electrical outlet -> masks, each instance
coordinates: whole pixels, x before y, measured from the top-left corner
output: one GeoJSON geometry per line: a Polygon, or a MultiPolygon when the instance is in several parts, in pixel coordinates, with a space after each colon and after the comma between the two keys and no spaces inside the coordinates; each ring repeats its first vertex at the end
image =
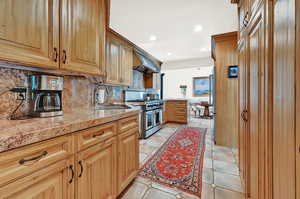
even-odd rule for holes
{"type": "Polygon", "coordinates": [[[26,97],[27,89],[22,87],[18,87],[10,89],[10,93],[11,92],[15,93],[16,99],[19,100],[26,100],[26,97]]]}
{"type": "Polygon", "coordinates": [[[103,104],[105,101],[105,90],[103,89],[97,89],[95,92],[95,100],[96,104],[103,104]]]}

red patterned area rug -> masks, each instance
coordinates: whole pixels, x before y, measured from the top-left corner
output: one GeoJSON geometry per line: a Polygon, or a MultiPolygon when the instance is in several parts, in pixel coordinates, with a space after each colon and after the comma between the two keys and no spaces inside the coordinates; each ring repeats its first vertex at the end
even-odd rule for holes
{"type": "Polygon", "coordinates": [[[166,186],[172,187],[196,196],[201,197],[202,185],[202,175],[203,163],[205,148],[205,138],[207,129],[198,128],[183,126],[177,130],[159,150],[147,161],[139,172],[139,176],[146,178],[166,186]]]}

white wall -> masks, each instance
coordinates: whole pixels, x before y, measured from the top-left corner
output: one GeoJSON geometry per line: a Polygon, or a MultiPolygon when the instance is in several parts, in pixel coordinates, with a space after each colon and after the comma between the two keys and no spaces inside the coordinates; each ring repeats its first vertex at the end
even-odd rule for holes
{"type": "Polygon", "coordinates": [[[189,68],[189,67],[182,69],[171,69],[166,67],[162,69],[162,73],[165,73],[164,84],[164,98],[182,98],[183,96],[181,93],[180,85],[186,85],[187,87],[187,91],[186,98],[193,101],[208,101],[208,97],[194,97],[193,94],[193,77],[210,76],[213,72],[213,67],[211,66],[208,66],[204,67],[197,67],[189,68]]]}

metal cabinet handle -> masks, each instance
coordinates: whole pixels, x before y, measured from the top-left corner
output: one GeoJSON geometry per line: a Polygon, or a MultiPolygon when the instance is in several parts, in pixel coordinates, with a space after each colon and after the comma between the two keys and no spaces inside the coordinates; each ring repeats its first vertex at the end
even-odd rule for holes
{"type": "Polygon", "coordinates": [[[28,159],[21,159],[19,162],[19,164],[23,165],[24,164],[27,162],[36,161],[37,161],[41,159],[49,153],[46,151],[45,150],[42,154],[32,158],[28,159]]]}
{"type": "Polygon", "coordinates": [[[81,171],[78,177],[80,177],[78,178],[82,177],[83,171],[83,167],[81,159],[78,163],[79,163],[81,170],[81,171]]]}
{"type": "Polygon", "coordinates": [[[103,130],[103,132],[96,134],[93,135],[93,138],[101,136],[105,133],[103,130]]]}
{"type": "Polygon", "coordinates": [[[58,60],[58,51],[56,47],[55,47],[53,51],[55,52],[53,52],[54,58],[54,60],[53,58],[54,62],[57,62],[58,60]]]}
{"type": "Polygon", "coordinates": [[[249,12],[247,11],[243,21],[244,28],[245,27],[247,26],[249,22],[247,18],[248,18],[249,12]]]}
{"type": "Polygon", "coordinates": [[[243,112],[241,114],[242,120],[245,122],[249,121],[248,120],[246,114],[247,116],[248,111],[247,110],[243,110],[243,112]]]}
{"type": "Polygon", "coordinates": [[[73,167],[73,165],[70,165],[69,168],[71,171],[72,175],[70,181],[69,179],[69,183],[70,185],[73,181],[75,174],[73,167]]]}
{"type": "Polygon", "coordinates": [[[244,122],[245,120],[245,114],[244,116],[245,111],[244,109],[241,113],[241,117],[244,122]]]}
{"type": "Polygon", "coordinates": [[[63,55],[62,60],[63,64],[66,64],[67,60],[67,55],[66,50],[63,50],[63,55]]]}

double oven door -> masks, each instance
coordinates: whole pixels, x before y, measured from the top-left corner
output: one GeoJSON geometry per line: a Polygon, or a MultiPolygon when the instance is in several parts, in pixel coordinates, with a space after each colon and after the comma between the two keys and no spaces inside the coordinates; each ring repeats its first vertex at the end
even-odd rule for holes
{"type": "Polygon", "coordinates": [[[162,124],[162,109],[155,109],[157,110],[146,111],[145,124],[146,122],[146,130],[148,130],[152,128],[162,124]]]}

